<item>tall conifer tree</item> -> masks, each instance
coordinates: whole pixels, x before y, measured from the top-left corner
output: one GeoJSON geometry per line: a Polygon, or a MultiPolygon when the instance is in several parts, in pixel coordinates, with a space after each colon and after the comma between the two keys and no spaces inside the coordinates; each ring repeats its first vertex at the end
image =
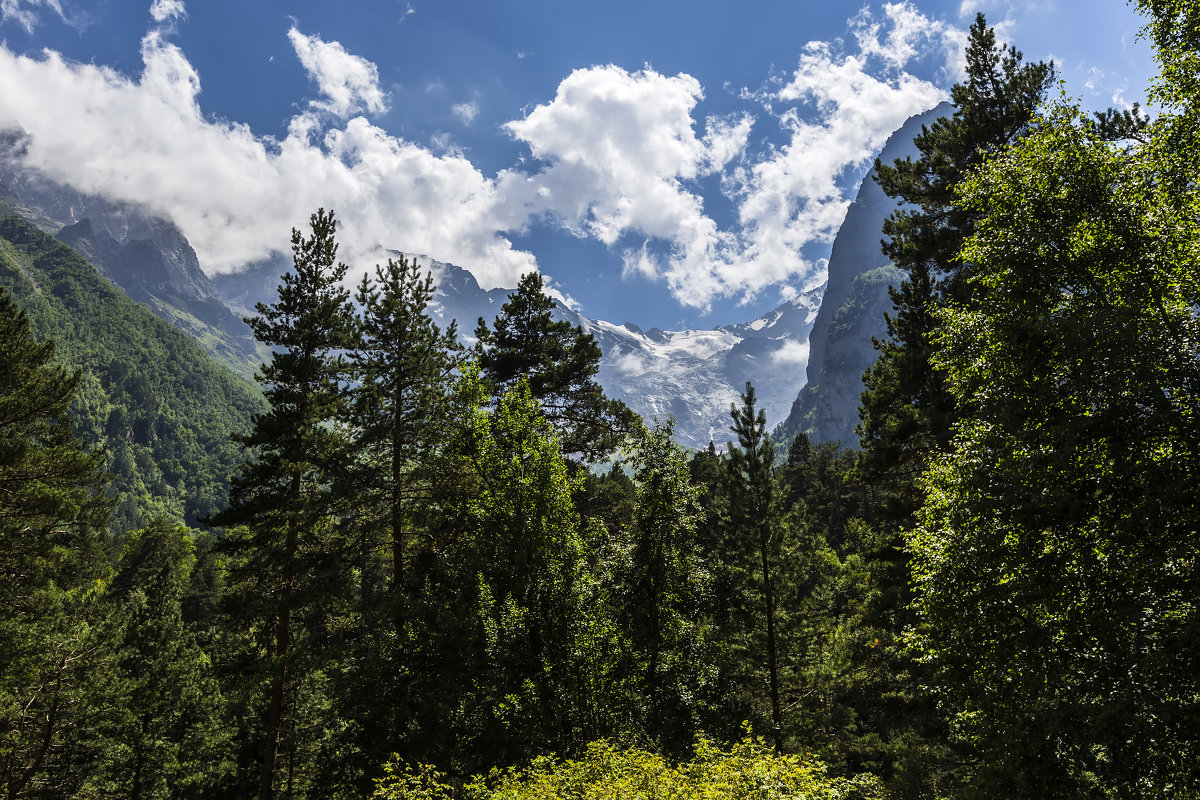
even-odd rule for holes
{"type": "Polygon", "coordinates": [[[963,241],[975,231],[980,214],[959,202],[957,188],[990,156],[1028,135],[1056,72],[1049,63],[1024,63],[1020,52],[999,42],[981,13],[970,29],[966,53],[967,77],[951,89],[954,113],[925,127],[914,140],[920,155],[875,166],[877,179],[884,192],[902,204],[885,222],[883,252],[908,275],[891,293],[896,312],[887,319],[889,339],[876,344],[880,355],[865,375],[859,426],[862,448],[860,472],[875,499],[874,513],[882,534],[871,564],[878,592],[865,621],[876,628],[878,643],[859,655],[873,675],[870,689],[859,701],[864,724],[883,738],[888,773],[906,763],[923,762],[928,765],[921,776],[888,775],[900,796],[920,796],[951,777],[958,757],[946,747],[948,733],[939,714],[919,687],[921,668],[906,655],[898,634],[911,620],[908,557],[901,543],[901,529],[911,528],[922,495],[917,482],[932,459],[947,449],[959,411],[942,375],[932,368],[939,309],[950,303],[971,304],[977,287],[968,280],[973,265],[958,260],[963,241]]]}
{"type": "Polygon", "coordinates": [[[277,302],[257,305],[258,315],[249,320],[257,339],[272,350],[271,362],[263,365],[259,378],[271,407],[255,420],[254,431],[243,439],[253,456],[231,483],[231,507],[214,521],[222,526],[241,526],[230,538],[232,548],[242,556],[238,575],[245,581],[240,597],[263,617],[269,651],[269,673],[260,790],[263,800],[274,797],[277,761],[285,725],[285,707],[296,679],[297,651],[313,649],[314,618],[328,595],[341,590],[338,570],[341,554],[330,518],[332,485],[346,458],[345,437],[335,422],[345,418],[345,364],[339,353],[353,344],[354,322],[348,291],[342,284],[348,268],[336,260],[336,224],[333,213],[320,210],[311,216],[311,235],[292,230],[293,271],[283,275],[277,302]]]}
{"type": "Polygon", "coordinates": [[[1054,78],[1053,66],[1042,62],[1025,64],[1019,51],[997,43],[995,33],[980,13],[970,30],[966,52],[967,78],[951,89],[954,113],[923,128],[914,141],[920,153],[917,159],[898,159],[892,166],[876,161],[876,178],[884,192],[904,204],[884,222],[884,254],[908,275],[891,293],[896,312],[887,319],[889,339],[877,344],[881,354],[864,377],[860,432],[864,456],[863,470],[882,491],[884,520],[891,526],[909,524],[919,501],[915,484],[929,457],[946,449],[955,415],[954,402],[943,381],[930,365],[936,308],[950,300],[969,303],[970,284],[963,279],[971,267],[957,260],[963,242],[974,230],[979,214],[959,203],[955,190],[987,156],[1011,144],[1027,133],[1054,78]]]}
{"type": "Polygon", "coordinates": [[[27,318],[5,288],[0,290],[0,640],[0,789],[6,797],[69,796],[91,778],[92,763],[105,758],[102,708],[118,698],[109,680],[112,649],[106,638],[94,587],[109,571],[100,535],[111,513],[112,502],[105,494],[104,454],[76,438],[68,411],[82,374],[56,363],[54,344],[35,341],[27,318]]]}
{"type": "Polygon", "coordinates": [[[410,621],[421,601],[414,587],[420,582],[411,568],[414,559],[431,549],[430,510],[445,482],[439,474],[441,449],[449,435],[449,383],[462,355],[454,324],[442,332],[425,311],[434,294],[433,278],[410,259],[391,259],[363,277],[355,297],[360,307],[359,340],[349,354],[353,375],[349,424],[354,446],[346,481],[338,490],[344,505],[353,516],[352,558],[357,572],[357,591],[345,663],[337,673],[343,716],[356,722],[343,730],[352,740],[336,748],[341,757],[326,764],[327,781],[341,786],[356,783],[361,791],[368,791],[386,758],[393,753],[407,754],[403,733],[408,730],[416,701],[410,675],[420,647],[410,621]]]}
{"type": "Polygon", "coordinates": [[[450,381],[459,349],[454,322],[443,332],[425,312],[435,292],[432,275],[422,273],[416,262],[402,257],[376,269],[374,281],[365,274],[355,297],[362,309],[360,341],[350,355],[356,371],[353,414],[358,468],[354,474],[354,490],[360,503],[375,506],[390,539],[392,570],[390,597],[393,624],[399,633],[404,617],[403,589],[407,543],[414,512],[429,493],[428,457],[445,433],[445,423],[450,381]]]}
{"type": "Polygon", "coordinates": [[[740,409],[736,404],[731,406],[732,429],[739,443],[730,446],[727,467],[730,517],[733,535],[753,549],[757,562],[763,624],[765,628],[766,667],[771,714],[772,737],[777,753],[782,751],[783,739],[778,656],[777,591],[778,554],[784,532],[778,492],[774,474],[774,445],[766,431],[765,411],[756,408],[756,393],[748,381],[740,409]]]}

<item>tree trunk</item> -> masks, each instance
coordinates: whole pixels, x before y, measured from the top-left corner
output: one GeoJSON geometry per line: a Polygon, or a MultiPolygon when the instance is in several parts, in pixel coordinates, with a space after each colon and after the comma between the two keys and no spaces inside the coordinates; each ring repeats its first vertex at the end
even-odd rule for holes
{"type": "Polygon", "coordinates": [[[772,708],[772,732],[774,744],[777,753],[782,753],[783,748],[782,743],[781,712],[779,693],[776,654],[775,608],[769,561],[769,533],[764,532],[760,534],[760,550],[767,632],[767,649],[770,697],[772,708]]]}
{"type": "MultiPolygon", "coordinates": [[[[280,609],[278,613],[274,673],[272,680],[269,717],[264,748],[260,793],[260,800],[272,800],[274,793],[274,780],[281,736],[284,703],[288,672],[287,668],[290,646],[290,601],[295,589],[295,564],[298,536],[298,523],[294,516],[289,518],[285,546],[285,559],[280,609]]],[[[293,478],[293,497],[299,497],[299,475],[293,478]]]]}
{"type": "Polygon", "coordinates": [[[398,445],[399,431],[393,433],[390,498],[393,562],[393,581],[392,592],[393,618],[398,642],[403,643],[405,615],[404,588],[404,523],[401,496],[402,465],[400,449],[398,445]]]}

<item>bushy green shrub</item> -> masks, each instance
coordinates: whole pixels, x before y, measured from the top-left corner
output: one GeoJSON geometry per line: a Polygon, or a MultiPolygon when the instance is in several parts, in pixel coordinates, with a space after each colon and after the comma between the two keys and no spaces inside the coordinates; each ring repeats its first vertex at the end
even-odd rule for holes
{"type": "Polygon", "coordinates": [[[388,765],[386,777],[380,781],[375,796],[377,800],[450,800],[456,796],[470,800],[747,800],[872,800],[882,797],[882,783],[874,776],[862,775],[847,779],[827,776],[825,765],[813,756],[777,755],[759,740],[749,737],[725,750],[701,739],[693,759],[673,766],[658,755],[637,748],[621,749],[606,741],[592,743],[578,760],[559,760],[550,755],[537,758],[528,767],[499,770],[475,779],[456,793],[443,775],[427,765],[408,766],[396,761],[388,765]]]}

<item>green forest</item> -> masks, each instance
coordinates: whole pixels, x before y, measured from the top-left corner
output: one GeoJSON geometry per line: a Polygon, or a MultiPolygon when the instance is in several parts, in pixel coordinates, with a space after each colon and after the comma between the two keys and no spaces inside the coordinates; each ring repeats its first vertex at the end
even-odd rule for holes
{"type": "Polygon", "coordinates": [[[1058,91],[1053,64],[1027,62],[978,16],[966,47],[967,77],[952,90],[953,114],[923,129],[916,157],[874,166],[877,181],[898,206],[884,227],[884,252],[902,274],[877,360],[864,376],[858,447],[772,438],[751,384],[729,412],[735,444],[690,453],[672,441],[672,420],[641,420],[595,382],[601,351],[582,329],[557,320],[539,274],[527,274],[493,321],[481,319],[469,340],[430,321],[433,279],[405,257],[376,266],[351,292],[332,211],[319,210],[292,237],[293,266],[249,323],[269,356],[253,389],[99,277],[78,255],[12,214],[0,221],[0,790],[6,798],[379,798],[383,800],[583,798],[1076,799],[1200,798],[1200,30],[1200,2],[1139,0],[1161,73],[1149,92],[1156,116],[1126,109],[1088,115],[1058,91]]]}

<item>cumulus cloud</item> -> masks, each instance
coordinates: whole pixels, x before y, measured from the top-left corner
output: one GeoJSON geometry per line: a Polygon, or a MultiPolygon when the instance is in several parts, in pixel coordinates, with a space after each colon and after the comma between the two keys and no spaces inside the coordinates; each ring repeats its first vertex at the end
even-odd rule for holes
{"type": "Polygon", "coordinates": [[[851,30],[857,42],[862,60],[877,56],[891,69],[902,69],[904,65],[917,56],[922,43],[934,38],[947,24],[932,21],[907,2],[884,4],[884,19],[880,19],[864,8],[851,22],[851,30]]]}
{"type": "Polygon", "coordinates": [[[150,12],[153,19],[159,24],[169,21],[179,19],[186,19],[187,15],[184,3],[180,0],[154,0],[151,6],[150,12]]]}
{"type": "MultiPolygon", "coordinates": [[[[666,242],[677,260],[699,266],[735,243],[735,235],[718,230],[716,223],[704,213],[702,198],[690,182],[720,170],[745,149],[752,122],[748,116],[708,120],[704,137],[697,136],[692,113],[704,94],[699,82],[689,75],[665,76],[648,68],[634,74],[612,65],[577,70],[563,80],[553,101],[535,108],[523,119],[507,124],[510,134],[527,144],[545,168],[534,174],[510,171],[500,175],[500,185],[507,198],[527,215],[548,217],[581,236],[590,236],[612,247],[627,235],[666,242]]],[[[626,255],[626,268],[653,275],[659,272],[649,248],[626,255]]],[[[698,305],[713,295],[706,292],[683,300],[698,305]]],[[[671,283],[682,299],[684,286],[671,283]]]]}
{"type": "Polygon", "coordinates": [[[391,135],[360,116],[324,130],[306,113],[296,117],[285,139],[260,138],[244,125],[205,118],[197,103],[201,79],[181,51],[155,31],[142,42],[143,72],[135,79],[96,65],[70,63],[51,51],[35,60],[0,47],[0,119],[14,120],[32,134],[27,161],[52,177],[81,189],[148,206],[174,220],[196,248],[208,272],[232,271],[287,247],[290,228],[301,227],[316,207],[335,208],[341,222],[342,257],[349,263],[372,258],[379,246],[435,254],[440,258],[478,266],[477,275],[486,286],[514,285],[519,275],[537,267],[531,254],[515,250],[494,225],[498,201],[494,185],[462,156],[440,155],[391,135]]]}
{"type": "Polygon", "coordinates": [[[361,112],[383,113],[387,108],[387,98],[379,83],[378,69],[374,63],[346,51],[339,42],[325,42],[317,36],[307,36],[294,27],[287,34],[301,63],[322,94],[323,99],[314,102],[314,106],[344,119],[361,112]]]}

